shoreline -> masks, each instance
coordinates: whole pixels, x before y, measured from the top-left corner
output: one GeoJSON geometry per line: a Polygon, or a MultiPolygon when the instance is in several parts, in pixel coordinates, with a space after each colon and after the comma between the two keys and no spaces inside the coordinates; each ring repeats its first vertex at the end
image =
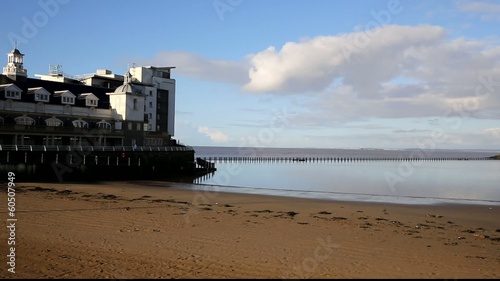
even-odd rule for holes
{"type": "MultiPolygon", "coordinates": [[[[500,207],[466,204],[413,205],[371,202],[340,201],[252,194],[201,191],[185,188],[192,184],[155,181],[115,181],[95,183],[16,183],[19,248],[17,254],[18,263],[15,276],[0,267],[0,277],[33,278],[496,278],[500,276],[500,207]]],[[[1,234],[0,254],[7,253],[6,234],[1,234]]],[[[6,193],[1,191],[0,200],[5,202],[6,193]]],[[[7,218],[6,210],[1,210],[0,217],[7,218]]]]}
{"type": "MultiPolygon", "coordinates": [[[[273,188],[267,188],[245,187],[225,185],[208,184],[200,183],[181,183],[187,185],[213,187],[226,189],[226,191],[218,191],[219,192],[241,194],[246,194],[292,198],[300,198],[314,200],[325,200],[345,202],[355,202],[378,203],[385,204],[408,205],[414,206],[419,205],[440,205],[444,204],[459,205],[470,205],[493,206],[500,206],[500,201],[491,200],[473,199],[449,198],[415,196],[397,196],[374,194],[353,193],[333,192],[318,191],[296,190],[288,190],[273,188]],[[344,197],[364,197],[369,198],[365,200],[355,199],[344,199],[331,197],[327,198],[297,196],[278,194],[279,193],[296,193],[321,194],[334,195],[344,197]],[[231,191],[227,191],[228,189],[241,190],[261,190],[274,192],[278,193],[254,193],[231,191]],[[370,198],[380,198],[393,199],[392,201],[376,200],[371,200],[370,198]],[[407,202],[395,202],[396,199],[407,200],[407,202]],[[422,203],[415,202],[416,200],[427,201],[422,203]]],[[[199,190],[203,190],[203,188],[195,188],[188,188],[186,189],[199,190]]]]}

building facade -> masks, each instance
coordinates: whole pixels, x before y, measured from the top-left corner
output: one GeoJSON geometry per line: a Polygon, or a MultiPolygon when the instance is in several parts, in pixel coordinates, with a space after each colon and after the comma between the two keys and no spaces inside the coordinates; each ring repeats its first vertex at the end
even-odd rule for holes
{"type": "Polygon", "coordinates": [[[16,48],[7,54],[7,63],[0,77],[0,145],[42,145],[51,146],[58,145],[83,146],[168,146],[177,144],[174,139],[175,105],[175,80],[170,78],[171,70],[175,67],[131,67],[125,75],[117,75],[108,70],[98,70],[93,74],[76,77],[68,77],[58,68],[46,75],[35,74],[36,78],[29,78],[27,71],[24,67],[24,55],[16,48]]]}

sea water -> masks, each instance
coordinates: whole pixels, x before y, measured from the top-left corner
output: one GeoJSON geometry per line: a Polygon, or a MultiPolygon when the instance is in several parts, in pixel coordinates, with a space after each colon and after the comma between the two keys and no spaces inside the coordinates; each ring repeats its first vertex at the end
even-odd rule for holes
{"type": "Polygon", "coordinates": [[[464,203],[500,205],[500,161],[492,160],[463,160],[485,158],[499,153],[494,151],[480,150],[434,150],[430,151],[406,150],[352,149],[311,149],[212,147],[195,147],[196,157],[208,159],[216,157],[227,157],[215,162],[217,171],[204,177],[197,179],[194,188],[215,190],[223,192],[235,192],[326,199],[419,204],[448,203],[464,203]],[[289,159],[298,158],[317,159],[305,161],[232,161],[231,157],[246,157],[244,156],[284,158],[289,159]],[[402,160],[410,157],[414,160],[402,160]],[[445,160],[458,158],[462,160],[445,160]]]}

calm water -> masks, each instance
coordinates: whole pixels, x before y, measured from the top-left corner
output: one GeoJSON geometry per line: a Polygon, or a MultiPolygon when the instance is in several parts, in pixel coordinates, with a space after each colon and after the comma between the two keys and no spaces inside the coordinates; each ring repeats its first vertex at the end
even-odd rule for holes
{"type": "MultiPolygon", "coordinates": [[[[460,161],[456,160],[440,161],[363,161],[269,162],[216,162],[217,171],[209,176],[198,179],[198,188],[222,191],[328,199],[425,204],[445,202],[476,203],[492,205],[500,205],[500,161],[486,160],[478,160],[460,161]]],[[[466,151],[438,150],[431,151],[403,150],[321,149],[238,148],[222,147],[195,147],[197,157],[241,157],[245,156],[268,157],[330,157],[403,158],[408,157],[419,158],[424,155],[428,158],[448,158],[452,157],[475,158],[488,157],[499,153],[494,151],[466,151]]]]}

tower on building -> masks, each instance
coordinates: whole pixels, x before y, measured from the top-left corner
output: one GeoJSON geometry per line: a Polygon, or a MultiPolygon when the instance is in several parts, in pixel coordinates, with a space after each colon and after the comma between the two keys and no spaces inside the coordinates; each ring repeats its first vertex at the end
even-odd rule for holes
{"type": "Polygon", "coordinates": [[[23,55],[17,48],[14,48],[11,52],[7,54],[7,66],[3,67],[3,71],[2,74],[7,76],[9,78],[16,81],[21,81],[26,80],[27,76],[27,71],[28,70],[24,69],[23,62],[24,53],[23,55]]]}

